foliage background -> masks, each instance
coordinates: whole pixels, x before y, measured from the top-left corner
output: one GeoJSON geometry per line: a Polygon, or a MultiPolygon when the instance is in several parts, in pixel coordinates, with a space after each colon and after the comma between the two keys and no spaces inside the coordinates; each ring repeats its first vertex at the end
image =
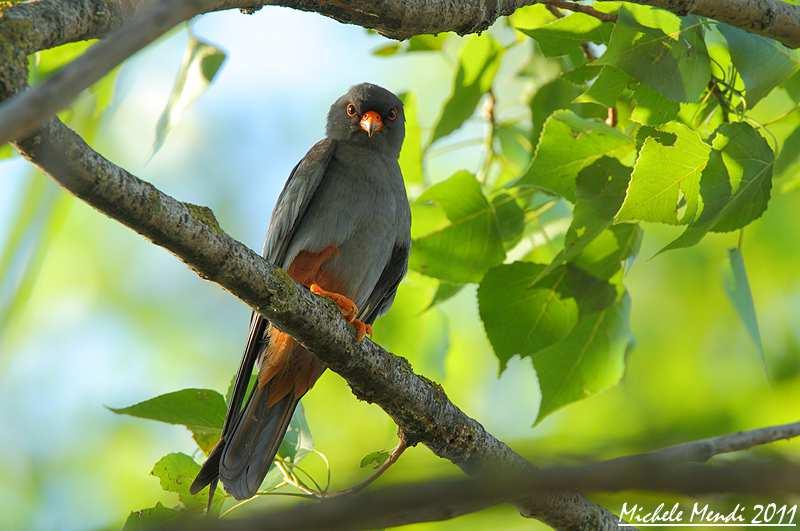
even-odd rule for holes
{"type": "MultiPolygon", "coordinates": [[[[131,510],[178,502],[148,472],[164,453],[196,451],[189,433],[181,428],[114,415],[103,405],[119,407],[184,387],[208,387],[224,392],[238,362],[250,311],[215,286],[202,282],[169,254],[68,196],[18,158],[0,164],[0,249],[13,249],[0,282],[0,446],[8,450],[0,454],[0,529],[77,529],[118,528],[131,510]]],[[[725,293],[722,282],[728,248],[736,245],[737,233],[708,235],[699,245],[651,257],[682,232],[682,228],[648,223],[640,254],[624,281],[632,298],[631,327],[636,338],[621,384],[556,412],[533,427],[541,399],[530,359],[513,358],[503,375],[479,319],[474,285],[426,312],[436,284],[413,272],[406,281],[393,311],[376,326],[376,340],[410,359],[416,370],[441,383],[453,401],[493,433],[535,461],[566,460],[579,455],[610,457],[735,430],[795,420],[800,391],[800,229],[798,192],[781,192],[778,180],[768,211],[746,230],[743,249],[772,383],[767,382],[759,355],[725,293]]],[[[228,12],[206,16],[193,23],[193,32],[227,50],[227,60],[207,93],[186,111],[152,160],[151,141],[186,46],[186,31],[175,31],[122,66],[112,104],[99,120],[92,120],[93,93],[76,106],[72,119],[100,152],[180,199],[211,206],[225,229],[254,249],[260,249],[269,213],[287,174],[309,146],[322,136],[328,106],[348,85],[367,80],[417,96],[422,135],[430,135],[451,87],[462,39],[450,38],[443,51],[378,57],[369,52],[389,43],[364,31],[309,14],[270,7],[250,17],[228,12]]],[[[395,445],[394,427],[378,407],[356,401],[341,378],[329,372],[303,401],[315,444],[331,461],[334,488],[345,488],[369,472],[358,465],[365,454],[395,445]]],[[[494,82],[499,120],[526,120],[528,98],[558,70],[536,54],[526,77],[516,75],[531,57],[529,45],[509,49],[494,82]]],[[[426,171],[433,183],[463,168],[476,172],[482,166],[485,122],[479,113],[428,153],[426,171]]],[[[381,482],[421,479],[458,470],[421,447],[410,449],[381,482]]],[[[511,507],[504,507],[443,523],[415,526],[420,529],[531,528],[511,507]]],[[[779,100],[767,98],[757,110],[768,120],[784,111],[779,100]]],[[[800,446],[796,441],[761,450],[797,456],[800,446]]],[[[266,496],[249,505],[246,510],[289,501],[266,496]]],[[[598,499],[616,511],[625,496],[598,499]]],[[[512,41],[511,29],[497,27],[497,40],[512,41]]],[[[310,456],[307,467],[319,476],[325,468],[310,456]]]]}

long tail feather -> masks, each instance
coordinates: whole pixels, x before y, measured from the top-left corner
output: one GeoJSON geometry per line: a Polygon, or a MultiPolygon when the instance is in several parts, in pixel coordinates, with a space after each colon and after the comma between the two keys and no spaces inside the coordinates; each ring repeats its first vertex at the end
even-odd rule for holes
{"type": "Polygon", "coordinates": [[[237,499],[246,499],[253,496],[264,479],[277,452],[299,400],[291,393],[270,406],[267,399],[271,384],[256,388],[242,417],[237,424],[230,438],[226,441],[220,457],[218,470],[219,476],[227,492],[237,499]]]}

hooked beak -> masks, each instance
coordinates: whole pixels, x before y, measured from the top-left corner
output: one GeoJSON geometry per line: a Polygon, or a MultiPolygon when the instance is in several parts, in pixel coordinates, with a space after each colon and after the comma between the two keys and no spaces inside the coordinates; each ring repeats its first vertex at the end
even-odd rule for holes
{"type": "Polygon", "coordinates": [[[369,111],[364,113],[359,124],[361,129],[365,131],[370,138],[376,133],[380,132],[383,128],[383,122],[379,114],[374,111],[369,111]]]}

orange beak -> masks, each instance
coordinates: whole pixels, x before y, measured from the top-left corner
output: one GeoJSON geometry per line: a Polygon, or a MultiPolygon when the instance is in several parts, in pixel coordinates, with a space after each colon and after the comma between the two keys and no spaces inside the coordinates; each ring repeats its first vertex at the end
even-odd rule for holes
{"type": "Polygon", "coordinates": [[[383,122],[379,114],[374,111],[369,111],[363,114],[359,124],[362,130],[366,132],[370,138],[376,133],[380,132],[383,128],[383,122]]]}

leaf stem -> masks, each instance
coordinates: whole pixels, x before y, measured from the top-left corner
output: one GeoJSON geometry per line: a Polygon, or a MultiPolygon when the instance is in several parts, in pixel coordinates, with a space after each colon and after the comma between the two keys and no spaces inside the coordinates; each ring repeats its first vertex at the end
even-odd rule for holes
{"type": "Polygon", "coordinates": [[[325,495],[324,498],[333,498],[342,496],[355,494],[363,490],[379,478],[395,463],[408,447],[405,437],[401,431],[399,438],[398,444],[380,467],[370,476],[361,482],[349,488],[325,495]]]}

